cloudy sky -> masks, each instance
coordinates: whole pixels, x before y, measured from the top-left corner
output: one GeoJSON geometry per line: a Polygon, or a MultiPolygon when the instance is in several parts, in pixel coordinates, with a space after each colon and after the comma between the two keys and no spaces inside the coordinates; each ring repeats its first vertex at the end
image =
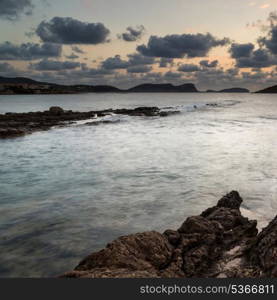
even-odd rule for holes
{"type": "Polygon", "coordinates": [[[253,90],[277,84],[277,0],[150,0],[65,0],[0,0],[0,76],[24,76],[43,81],[70,84],[109,84],[124,88],[147,82],[159,83],[168,82],[175,84],[191,82],[196,84],[199,89],[218,89],[236,86],[249,88],[253,90]]]}

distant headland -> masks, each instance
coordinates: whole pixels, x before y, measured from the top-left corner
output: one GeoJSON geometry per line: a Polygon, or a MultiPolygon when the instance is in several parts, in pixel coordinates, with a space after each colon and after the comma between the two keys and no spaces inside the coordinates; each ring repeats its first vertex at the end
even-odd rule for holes
{"type": "MultiPolygon", "coordinates": [[[[187,83],[180,85],[174,85],[169,83],[161,84],[157,84],[147,83],[136,86],[129,89],[120,89],[112,86],[106,85],[63,85],[45,82],[42,82],[27,78],[21,77],[10,78],[6,77],[0,77],[0,94],[4,95],[25,94],[64,94],[87,93],[196,93],[200,92],[193,83],[187,83]]],[[[225,89],[218,91],[209,89],[205,92],[222,93],[250,93],[248,89],[237,87],[233,88],[225,89]]],[[[255,93],[277,93],[277,85],[257,92],[255,93]]]]}

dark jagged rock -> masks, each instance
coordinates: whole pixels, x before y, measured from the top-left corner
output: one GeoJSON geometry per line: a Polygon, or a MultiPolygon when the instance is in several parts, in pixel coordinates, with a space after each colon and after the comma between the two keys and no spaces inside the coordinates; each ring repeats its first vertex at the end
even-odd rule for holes
{"type": "Polygon", "coordinates": [[[237,191],[232,191],[232,192],[226,195],[219,200],[217,205],[218,207],[222,207],[234,209],[239,209],[243,201],[243,199],[242,199],[237,191]]]}
{"type": "Polygon", "coordinates": [[[265,228],[262,231],[258,236],[255,242],[250,251],[250,256],[252,263],[262,269],[268,277],[277,277],[277,216],[275,219],[271,221],[269,225],[265,228]]]}
{"type": "Polygon", "coordinates": [[[160,277],[160,271],[171,261],[172,247],[165,236],[157,232],[153,231],[122,237],[107,245],[105,249],[99,252],[94,253],[83,260],[79,265],[74,272],[67,274],[66,277],[87,277],[123,277],[160,277]],[[90,272],[87,270],[93,270],[90,272]]]}
{"type": "Polygon", "coordinates": [[[204,211],[200,216],[189,217],[178,230],[166,230],[163,235],[156,232],[148,232],[122,237],[107,245],[105,249],[92,254],[83,260],[74,271],[65,274],[61,277],[76,278],[146,278],[153,277],[157,278],[198,277],[262,277],[266,274],[276,277],[277,242],[277,216],[258,236],[257,222],[249,220],[241,215],[240,208],[242,200],[238,192],[233,191],[219,200],[217,205],[204,211]]]}

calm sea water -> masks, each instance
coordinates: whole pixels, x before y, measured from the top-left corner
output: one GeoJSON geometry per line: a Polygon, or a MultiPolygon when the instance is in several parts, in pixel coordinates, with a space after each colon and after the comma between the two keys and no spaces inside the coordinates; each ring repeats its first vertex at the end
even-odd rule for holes
{"type": "Polygon", "coordinates": [[[104,247],[106,243],[121,235],[150,230],[162,231],[168,228],[177,228],[187,216],[194,215],[215,204],[222,195],[234,189],[238,190],[244,198],[244,210],[262,221],[268,221],[277,214],[277,95],[232,94],[87,94],[83,95],[35,96],[0,96],[0,113],[44,110],[55,104],[67,109],[83,111],[110,108],[147,106],[174,107],[181,110],[182,114],[164,118],[152,118],[117,116],[122,122],[108,125],[92,126],[81,125],[54,129],[14,139],[0,141],[0,277],[39,277],[56,276],[75,267],[83,257],[104,247]],[[206,103],[218,103],[217,107],[207,107],[206,103]]]}

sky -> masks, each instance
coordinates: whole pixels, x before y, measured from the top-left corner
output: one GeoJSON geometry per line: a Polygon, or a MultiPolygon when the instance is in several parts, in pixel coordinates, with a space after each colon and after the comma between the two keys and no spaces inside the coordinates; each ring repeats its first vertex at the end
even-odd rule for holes
{"type": "Polygon", "coordinates": [[[122,88],[126,88],[143,83],[170,83],[174,84],[193,83],[201,90],[240,87],[248,88],[253,91],[277,84],[277,0],[146,0],[66,0],[0,0],[0,76],[12,77],[23,76],[38,80],[63,84],[108,84],[122,88]]]}

